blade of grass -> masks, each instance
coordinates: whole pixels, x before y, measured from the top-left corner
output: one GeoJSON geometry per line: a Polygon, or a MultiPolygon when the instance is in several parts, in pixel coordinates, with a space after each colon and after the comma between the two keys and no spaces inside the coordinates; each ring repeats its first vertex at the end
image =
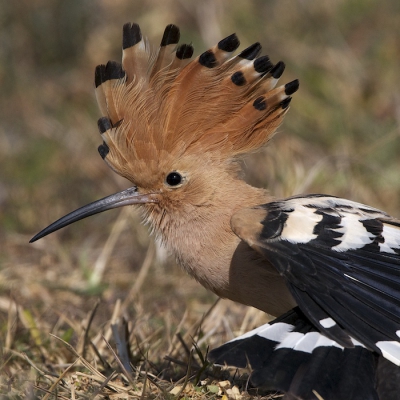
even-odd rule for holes
{"type": "Polygon", "coordinates": [[[64,377],[73,366],[75,366],[79,360],[80,359],[76,359],[71,365],[62,372],[60,376],[56,379],[48,390],[48,392],[43,398],[43,400],[45,400],[49,399],[50,396],[55,395],[52,393],[55,388],[56,388],[58,384],[64,377]]]}

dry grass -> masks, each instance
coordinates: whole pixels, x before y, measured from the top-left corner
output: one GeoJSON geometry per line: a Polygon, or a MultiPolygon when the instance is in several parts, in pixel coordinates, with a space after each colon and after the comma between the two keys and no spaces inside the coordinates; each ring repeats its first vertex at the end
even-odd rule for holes
{"type": "Polygon", "coordinates": [[[98,115],[92,85],[94,66],[111,58],[119,59],[121,25],[130,20],[139,22],[144,32],[157,44],[165,24],[173,22],[181,27],[183,40],[194,43],[197,53],[236,30],[244,47],[259,39],[272,60],[284,59],[287,65],[285,81],[299,77],[301,86],[279,135],[269,148],[245,160],[248,180],[259,186],[268,186],[277,197],[306,192],[322,192],[346,197],[382,208],[394,215],[400,216],[400,109],[398,64],[400,59],[400,37],[398,33],[400,6],[397,0],[294,2],[287,0],[233,2],[228,0],[208,1],[151,0],[82,2],[77,0],[42,0],[35,2],[2,2],[0,61],[1,104],[0,137],[0,338],[1,347],[0,390],[3,398],[221,398],[230,399],[247,388],[246,371],[228,373],[215,370],[204,362],[207,349],[265,321],[268,317],[257,311],[224,300],[215,304],[216,298],[186,276],[164,252],[153,244],[134,210],[111,211],[76,224],[32,245],[28,245],[29,238],[41,228],[76,207],[129,186],[105,166],[95,150],[100,142],[96,127],[98,115]]]}

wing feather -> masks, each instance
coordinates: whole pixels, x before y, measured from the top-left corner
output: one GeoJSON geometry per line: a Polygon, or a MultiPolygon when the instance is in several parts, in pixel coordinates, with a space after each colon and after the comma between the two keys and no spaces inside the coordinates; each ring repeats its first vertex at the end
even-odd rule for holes
{"type": "Polygon", "coordinates": [[[368,348],[377,352],[396,364],[400,364],[400,222],[381,211],[361,204],[333,197],[320,195],[295,197],[240,211],[232,219],[232,227],[235,233],[264,256],[279,272],[285,279],[292,294],[302,310],[321,332],[345,347],[351,347],[351,337],[355,338],[368,348]],[[260,221],[260,209],[264,213],[260,221]]]}
{"type": "Polygon", "coordinates": [[[326,400],[345,400],[349,399],[370,400],[378,400],[375,388],[375,372],[377,355],[372,353],[359,343],[353,340],[354,348],[346,349],[320,334],[297,307],[271,322],[234,339],[218,348],[211,350],[208,355],[209,360],[220,365],[225,364],[241,368],[250,366],[252,370],[250,380],[255,387],[259,387],[286,392],[288,398],[311,400],[322,398],[326,400]]]}

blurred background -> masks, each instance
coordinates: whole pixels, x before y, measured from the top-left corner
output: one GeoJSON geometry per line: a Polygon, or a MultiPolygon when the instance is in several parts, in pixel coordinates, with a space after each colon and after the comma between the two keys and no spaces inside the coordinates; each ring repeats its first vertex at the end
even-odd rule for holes
{"type": "MultiPolygon", "coordinates": [[[[95,66],[110,59],[121,60],[121,26],[128,21],[138,22],[152,44],[158,45],[165,26],[172,22],[181,28],[181,42],[192,42],[197,55],[234,31],[239,35],[242,49],[258,40],[274,63],[284,59],[286,66],[283,83],[299,77],[300,89],[292,101],[291,109],[270,146],[245,160],[248,182],[270,189],[272,196],[281,197],[301,193],[323,193],[341,196],[380,208],[400,218],[400,2],[396,0],[325,0],[314,2],[283,0],[162,0],[102,0],[96,1],[64,0],[0,1],[0,340],[9,348],[33,355],[50,332],[63,333],[73,343],[82,322],[100,299],[94,325],[98,330],[110,319],[118,299],[122,301],[122,313],[134,323],[137,337],[145,338],[152,334],[161,343],[168,340],[160,352],[168,349],[177,326],[193,326],[217,299],[184,274],[171,258],[156,246],[134,210],[114,210],[75,224],[33,244],[28,244],[29,239],[48,224],[77,207],[125,188],[131,184],[113,173],[100,158],[96,148],[101,142],[95,123],[100,116],[94,96],[93,75],[95,66]]],[[[213,323],[215,344],[230,335],[218,336],[218,327],[223,325],[236,332],[265,317],[229,302],[220,302],[213,323]]]]}

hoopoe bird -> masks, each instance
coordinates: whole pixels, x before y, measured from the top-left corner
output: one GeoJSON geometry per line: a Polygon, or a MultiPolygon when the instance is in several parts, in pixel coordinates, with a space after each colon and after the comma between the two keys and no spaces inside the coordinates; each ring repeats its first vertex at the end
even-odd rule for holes
{"type": "Polygon", "coordinates": [[[292,96],[300,86],[297,80],[275,87],[286,66],[282,61],[274,65],[267,56],[260,56],[261,46],[258,42],[232,57],[239,44],[237,36],[232,34],[192,61],[193,47],[186,44],[178,45],[181,33],[175,25],[167,25],[158,52],[151,50],[138,25],[128,23],[123,26],[122,64],[112,61],[97,67],[95,73],[95,91],[101,114],[98,124],[103,143],[98,148],[100,155],[113,171],[132,182],[133,187],[91,203],[59,219],[32,238],[31,242],[81,219],[114,208],[136,204],[155,234],[176,257],[179,264],[201,284],[221,297],[258,308],[279,318],[211,351],[207,357],[215,364],[252,368],[252,385],[285,392],[288,399],[399,399],[400,383],[400,221],[377,209],[351,201],[326,195],[307,195],[278,200],[271,198],[266,190],[249,186],[240,176],[239,158],[266,145],[287,113],[292,96]]]}

